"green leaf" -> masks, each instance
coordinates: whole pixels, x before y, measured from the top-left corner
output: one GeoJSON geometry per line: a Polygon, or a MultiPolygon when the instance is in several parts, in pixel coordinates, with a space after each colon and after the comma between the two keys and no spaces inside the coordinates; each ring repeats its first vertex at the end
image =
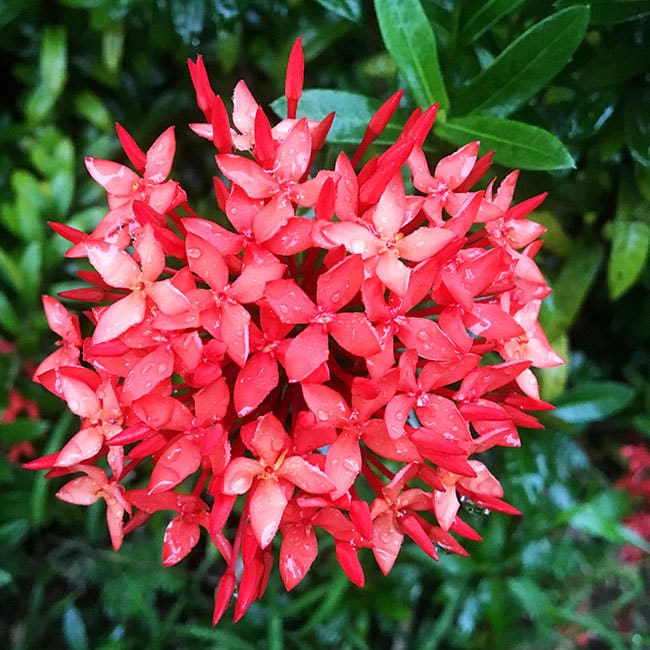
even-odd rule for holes
{"type": "Polygon", "coordinates": [[[461,21],[462,26],[460,36],[462,43],[471,43],[480,37],[502,18],[514,11],[527,0],[470,0],[467,2],[463,3],[463,17],[461,21]]]}
{"type": "Polygon", "coordinates": [[[44,421],[34,420],[27,418],[18,418],[14,421],[9,423],[0,423],[0,441],[7,444],[12,444],[35,439],[41,436],[48,429],[48,423],[44,421]]]}
{"type": "Polygon", "coordinates": [[[317,0],[320,5],[334,13],[348,20],[355,22],[359,22],[361,18],[361,5],[359,0],[317,0]]]}
{"type": "Polygon", "coordinates": [[[46,27],[43,33],[41,45],[40,62],[40,72],[41,80],[45,86],[53,96],[57,97],[61,92],[65,83],[67,75],[67,53],[66,32],[63,27],[46,27]]]}
{"type": "Polygon", "coordinates": [[[25,242],[41,239],[43,235],[43,220],[41,214],[45,201],[45,189],[35,176],[23,170],[17,170],[12,173],[11,182],[16,198],[13,210],[2,210],[2,220],[7,228],[14,234],[19,237],[25,242]]]}
{"type": "Polygon", "coordinates": [[[629,504],[627,494],[618,490],[612,489],[599,494],[566,515],[569,524],[574,528],[592,536],[600,537],[614,543],[633,543],[649,553],[650,544],[638,536],[621,524],[621,520],[629,511],[629,504]]]}
{"type": "Polygon", "coordinates": [[[555,400],[556,409],[551,413],[554,417],[571,424],[582,424],[602,420],[624,410],[636,395],[634,389],[628,385],[620,382],[606,381],[594,381],[592,382],[585,382],[567,391],[555,400]]]}
{"type": "Polygon", "coordinates": [[[4,293],[0,292],[0,327],[2,328],[8,333],[15,336],[19,333],[21,326],[20,321],[14,310],[12,305],[4,293]]]}
{"type": "Polygon", "coordinates": [[[63,635],[67,645],[72,650],[87,650],[88,646],[88,639],[85,624],[79,610],[74,606],[70,606],[64,611],[62,623],[63,627],[63,635]]]}
{"type": "Polygon", "coordinates": [[[206,4],[204,0],[172,0],[171,5],[171,13],[173,25],[176,32],[182,39],[185,44],[190,44],[193,38],[200,34],[204,25],[206,9],[206,4]]]}
{"type": "Polygon", "coordinates": [[[49,88],[42,84],[35,87],[33,91],[27,96],[24,108],[28,121],[36,123],[40,122],[43,118],[47,116],[56,101],[56,95],[52,93],[49,88]]]}
{"type": "Polygon", "coordinates": [[[571,7],[558,12],[533,26],[508,46],[494,61],[491,66],[484,70],[468,84],[460,88],[453,100],[453,110],[459,114],[474,113],[505,117],[517,110],[539,91],[564,68],[585,36],[589,17],[589,7],[571,7]]]}
{"type": "Polygon", "coordinates": [[[643,91],[632,96],[628,101],[625,108],[625,134],[627,143],[634,160],[641,165],[646,167],[650,167],[650,92],[647,88],[643,91]]]}
{"type": "MultiPolygon", "coordinates": [[[[543,400],[553,402],[557,397],[561,395],[565,388],[569,377],[569,363],[558,366],[546,368],[540,368],[536,370],[540,383],[540,392],[543,400]]],[[[568,360],[570,353],[569,340],[566,335],[561,335],[558,339],[551,341],[551,345],[555,352],[561,356],[564,360],[568,360]]]]}
{"type": "Polygon", "coordinates": [[[619,298],[631,288],[640,276],[645,267],[650,245],[650,226],[646,223],[635,221],[615,221],[614,226],[611,251],[608,263],[607,276],[609,292],[612,299],[615,300],[619,298]]]}
{"type": "Polygon", "coordinates": [[[588,61],[575,72],[575,81],[578,86],[589,90],[613,86],[619,86],[625,81],[642,73],[650,68],[650,59],[645,56],[646,48],[644,44],[637,45],[627,44],[607,49],[601,50],[589,57],[588,61]]]}
{"type": "Polygon", "coordinates": [[[469,116],[460,118],[450,118],[445,123],[438,122],[434,127],[435,133],[441,138],[459,146],[474,140],[480,140],[483,150],[495,150],[495,161],[506,166],[534,170],[555,170],[575,167],[574,161],[566,148],[554,135],[544,129],[521,122],[486,116],[469,116]]]}
{"type": "Polygon", "coordinates": [[[551,623],[555,617],[556,611],[556,607],[551,600],[547,592],[541,589],[534,581],[529,578],[523,577],[509,578],[507,581],[508,588],[533,620],[545,623],[551,623]]]}
{"type": "MultiPolygon", "coordinates": [[[[382,103],[365,96],[344,91],[311,89],[304,92],[300,101],[298,109],[299,114],[314,120],[321,120],[332,111],[337,112],[331,129],[328,135],[328,141],[334,143],[360,143],[369,121],[382,103]]],[[[390,144],[394,143],[401,130],[401,126],[389,124],[381,135],[374,141],[378,144],[390,144]]],[[[282,96],[271,103],[272,109],[279,115],[286,115],[286,99],[282,96]]]]}
{"type": "MultiPolygon", "coordinates": [[[[591,14],[591,24],[596,25],[610,25],[623,22],[635,20],[643,16],[650,14],[650,0],[590,0],[591,14]]],[[[561,0],[554,4],[558,7],[567,7],[584,4],[584,0],[561,0]]]]}
{"type": "Polygon", "coordinates": [[[123,54],[124,44],[124,30],[121,24],[116,24],[102,31],[102,59],[105,67],[111,73],[116,73],[119,69],[123,54]]]}
{"type": "Polygon", "coordinates": [[[575,245],[573,254],[567,260],[553,283],[553,292],[543,301],[540,316],[540,320],[550,340],[554,339],[568,331],[579,311],[601,266],[604,257],[602,247],[598,245],[575,245]]]}
{"type": "Polygon", "coordinates": [[[419,0],[375,0],[375,8],[384,44],[394,59],[398,69],[404,77],[416,103],[422,107],[438,102],[441,109],[446,110],[450,105],[439,64],[435,36],[419,0]]]}

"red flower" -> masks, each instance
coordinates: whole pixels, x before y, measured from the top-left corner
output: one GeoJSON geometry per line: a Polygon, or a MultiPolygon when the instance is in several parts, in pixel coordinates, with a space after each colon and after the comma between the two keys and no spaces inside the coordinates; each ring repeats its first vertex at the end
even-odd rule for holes
{"type": "Polygon", "coordinates": [[[82,337],[78,319],[53,298],[43,298],[47,320],[60,339],[59,348],[40,365],[33,378],[62,399],[81,420],[79,430],[56,452],[25,464],[55,476],[77,474],[57,493],[61,499],[82,505],[104,498],[113,546],[157,511],[172,512],[163,540],[163,565],[175,564],[189,554],[206,532],[226,563],[215,594],[214,623],[221,619],[236,589],[235,621],[264,593],[278,547],[280,574],[287,590],[299,584],[318,557],[317,527],[332,538],[337,560],[354,585],[365,584],[358,549],[369,548],[384,574],[391,570],[406,536],[435,559],[437,546],[467,556],[453,535],[481,539],[460,517],[460,501],[511,514],[519,512],[504,501],[500,483],[475,456],[497,445],[519,446],[518,427],[540,426],[528,411],[551,408],[539,398],[531,366],[546,367],[560,362],[537,323],[540,301],[550,291],[534,260],[542,229],[526,218],[544,196],[511,206],[516,174],[482,192],[471,189],[490,165],[491,154],[478,158],[479,143],[469,144],[438,162],[431,174],[422,145],[436,115],[436,105],[413,113],[395,144],[356,171],[356,166],[390,119],[402,94],[391,96],[371,120],[352,161],[341,152],[333,169],[311,170],[333,116],[316,123],[298,115],[304,64],[299,40],[291,52],[285,87],[289,115],[273,126],[242,80],[235,89],[232,121],[211,85],[201,57],[189,67],[203,121],[191,128],[216,146],[216,222],[192,211],[178,182],[168,179],[175,148],[172,126],[144,153],[120,125],[117,134],[137,173],[118,163],[88,158],[89,173],[107,190],[110,211],[90,237],[61,223],[52,227],[73,244],[68,257],[86,257],[95,270],[79,272],[90,287],[65,293],[65,298],[89,300],[90,335],[82,337]]]}

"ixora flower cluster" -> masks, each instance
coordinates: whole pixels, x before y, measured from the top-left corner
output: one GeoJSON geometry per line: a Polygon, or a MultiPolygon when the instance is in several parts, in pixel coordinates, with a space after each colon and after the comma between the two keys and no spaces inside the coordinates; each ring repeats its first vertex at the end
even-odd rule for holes
{"type": "Polygon", "coordinates": [[[316,528],[333,538],[337,560],[353,584],[365,583],[357,551],[370,548],[382,572],[390,572],[406,534],[434,559],[438,549],[468,555],[451,532],[475,541],[481,538],[458,514],[463,500],[482,509],[518,513],[503,500],[503,487],[476,455],[497,445],[519,446],[518,427],[539,427],[528,411],[552,408],[541,400],[531,368],[560,364],[537,322],[540,302],[550,291],[534,261],[543,227],[525,218],[545,195],[511,206],[517,172],[481,191],[472,189],[489,166],[491,155],[478,157],[478,142],[470,143],[430,168],[422,148],[437,109],[415,110],[394,145],[360,165],[364,153],[392,116],[402,95],[398,92],[377,111],[352,159],[340,152],[333,170],[310,171],[335,115],[318,122],[296,117],[303,81],[303,54],[298,40],[290,56],[286,78],[287,118],[272,126],[242,80],[234,90],[233,129],[221,98],[213,92],[201,58],[188,64],[204,122],[190,125],[193,131],[215,144],[218,175],[214,180],[219,215],[213,220],[196,215],[179,183],[168,178],[175,149],[174,128],[167,129],[145,154],[119,124],[117,134],[136,172],[116,162],[87,158],[88,172],[108,193],[109,212],[90,236],[60,223],[52,228],[73,244],[66,256],[87,259],[94,270],[78,271],[90,286],[61,294],[94,305],[85,312],[93,332],[83,339],[78,318],[51,296],[43,299],[49,325],[61,338],[58,349],[37,367],[35,378],[81,418],[81,428],[59,451],[26,464],[30,469],[47,469],[50,477],[77,474],[56,493],[61,500],[85,506],[103,498],[113,547],[118,550],[125,535],[160,510],[173,513],[162,544],[163,565],[175,565],[193,549],[204,530],[223,557],[224,571],[216,590],[214,620],[219,621],[237,588],[235,620],[264,592],[273,563],[273,540],[277,540],[280,573],[287,590],[300,583],[317,556],[316,528]]]}

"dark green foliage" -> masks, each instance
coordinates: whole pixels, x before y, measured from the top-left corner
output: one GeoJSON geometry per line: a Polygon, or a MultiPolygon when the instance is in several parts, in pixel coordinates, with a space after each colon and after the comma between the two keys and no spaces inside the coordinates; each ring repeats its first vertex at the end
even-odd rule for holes
{"type": "MultiPolygon", "coordinates": [[[[376,648],[574,648],[581,633],[590,637],[593,647],[650,648],[647,557],[635,567],[618,560],[621,543],[646,544],[620,522],[635,504],[612,487],[624,468],[617,451],[625,443],[647,441],[650,433],[650,289],[647,270],[650,241],[650,3],[646,1],[436,0],[294,0],[288,3],[265,0],[61,0],[54,2],[7,0],[0,4],[3,103],[0,109],[0,340],[12,343],[0,355],[0,413],[12,389],[37,402],[42,416],[0,425],[0,639],[6,648],[132,649],[376,648]],[[541,263],[555,291],[542,310],[545,329],[569,365],[540,373],[543,396],[558,403],[557,411],[545,415],[546,431],[522,432],[523,449],[492,453],[486,462],[503,481],[507,500],[523,511],[523,518],[470,514],[484,541],[467,544],[471,559],[443,555],[437,565],[407,543],[391,575],[381,577],[369,553],[362,556],[368,584],[363,591],[349,584],[326,546],[307,579],[288,595],[275,575],[263,601],[253,605],[242,624],[210,627],[213,590],[220,573],[219,557],[206,541],[180,566],[163,570],[159,560],[164,521],[158,517],[129,537],[119,555],[110,551],[102,507],[78,508],[55,500],[56,486],[10,462],[6,454],[14,443],[31,440],[40,455],[58,449],[75,424],[57,401],[29,381],[33,367],[53,346],[39,296],[79,286],[74,264],[62,257],[68,245],[47,228],[50,220],[89,231],[104,213],[104,200],[83,169],[83,155],[122,159],[112,122],[119,120],[145,149],[166,126],[199,120],[185,60],[202,52],[216,88],[227,100],[237,79],[244,77],[260,101],[281,113],[284,68],[291,43],[302,34],[307,62],[304,98],[299,110],[316,120],[337,109],[331,142],[357,142],[375,108],[400,86],[408,91],[393,121],[377,144],[391,140],[416,103],[440,102],[439,116],[427,146],[437,157],[470,140],[480,139],[498,164],[528,169],[520,177],[521,200],[546,190],[550,196],[533,217],[549,227],[541,263]]],[[[178,128],[177,176],[191,195],[210,201],[213,152],[186,129],[178,128]]]]}

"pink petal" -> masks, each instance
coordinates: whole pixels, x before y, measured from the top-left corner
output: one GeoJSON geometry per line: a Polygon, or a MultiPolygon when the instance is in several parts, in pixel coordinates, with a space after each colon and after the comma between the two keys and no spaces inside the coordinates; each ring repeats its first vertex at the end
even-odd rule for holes
{"type": "Polygon", "coordinates": [[[412,233],[396,243],[399,251],[400,257],[415,262],[419,262],[429,258],[446,246],[455,236],[453,232],[440,228],[421,227],[412,233]]]}
{"type": "Polygon", "coordinates": [[[384,419],[389,437],[396,440],[405,434],[404,426],[411,410],[415,404],[415,400],[411,395],[401,394],[393,397],[386,406],[384,414],[384,419]]]}
{"type": "Polygon", "coordinates": [[[225,378],[221,377],[204,387],[193,395],[194,406],[194,410],[197,422],[199,426],[205,426],[221,420],[225,417],[227,410],[230,396],[228,387],[225,378]]]}
{"type": "Polygon", "coordinates": [[[265,242],[274,236],[282,227],[286,225],[291,217],[295,216],[295,212],[292,203],[283,196],[278,194],[269,201],[255,216],[253,220],[253,228],[255,239],[259,242],[265,242]]]}
{"type": "Polygon", "coordinates": [[[289,449],[291,445],[291,441],[278,418],[268,411],[267,413],[255,421],[244,426],[241,431],[241,436],[244,443],[255,454],[260,457],[262,463],[268,466],[272,466],[276,464],[278,457],[289,449]]]}
{"type": "Polygon", "coordinates": [[[301,489],[314,494],[320,494],[329,492],[335,487],[325,473],[317,467],[309,463],[303,458],[299,456],[290,456],[285,459],[282,465],[276,472],[277,475],[286,479],[301,489]]]}
{"type": "Polygon", "coordinates": [[[228,301],[224,303],[222,311],[221,330],[222,336],[227,345],[227,352],[231,359],[241,367],[243,367],[250,352],[249,331],[250,315],[246,309],[237,303],[228,301]]]}
{"type": "Polygon", "coordinates": [[[479,148],[479,141],[469,143],[450,155],[440,160],[435,169],[434,176],[444,182],[450,189],[454,189],[460,185],[471,172],[475,164],[479,148]]]}
{"type": "Polygon", "coordinates": [[[331,388],[322,384],[318,384],[302,383],[302,390],[303,396],[307,405],[314,414],[319,424],[323,423],[338,427],[346,424],[350,416],[350,410],[346,402],[340,394],[331,388]]]}
{"type": "Polygon", "coordinates": [[[218,154],[216,157],[217,163],[222,173],[231,181],[242,188],[250,198],[269,198],[277,189],[277,181],[269,174],[264,171],[256,162],[238,155],[230,154],[218,154]]]}
{"type": "Polygon", "coordinates": [[[127,197],[133,195],[141,183],[141,177],[124,165],[111,161],[90,157],[85,158],[86,168],[94,180],[105,188],[107,192],[113,195],[127,197]]]}
{"type": "Polygon", "coordinates": [[[155,238],[153,228],[147,223],[142,229],[139,234],[134,245],[140,259],[140,265],[142,269],[142,279],[146,282],[151,282],[157,279],[161,274],[165,267],[165,254],[162,246],[159,241],[155,238]]]}
{"type": "Polygon", "coordinates": [[[100,487],[97,482],[86,476],[82,476],[74,479],[63,486],[56,494],[57,498],[70,503],[78,505],[90,505],[96,502],[100,497],[100,487]]]}
{"type": "Polygon", "coordinates": [[[441,528],[446,531],[450,528],[455,518],[460,506],[456,494],[455,488],[452,486],[447,488],[445,492],[438,491],[434,492],[434,512],[441,528]]]}
{"type": "Polygon", "coordinates": [[[386,287],[400,296],[404,295],[407,291],[410,275],[410,269],[403,264],[393,253],[388,251],[379,255],[376,267],[376,272],[377,276],[386,287]]]}
{"type": "Polygon", "coordinates": [[[316,307],[307,295],[294,280],[275,280],[267,284],[265,290],[265,298],[282,322],[287,323],[308,323],[317,315],[317,311],[316,307]]]}
{"type": "Polygon", "coordinates": [[[243,134],[253,133],[255,116],[259,107],[253,96],[243,80],[236,84],[233,95],[233,121],[238,130],[243,134]]]}
{"type": "Polygon", "coordinates": [[[174,127],[170,126],[159,136],[151,146],[146,153],[146,160],[144,177],[148,180],[155,183],[161,183],[166,179],[170,172],[172,165],[175,152],[175,144],[174,127]]]}
{"type": "Polygon", "coordinates": [[[416,317],[404,317],[404,324],[399,325],[398,336],[407,347],[416,349],[419,355],[426,359],[443,361],[456,359],[460,356],[457,348],[435,322],[429,319],[416,317]]]}
{"type": "Polygon", "coordinates": [[[251,524],[256,539],[262,550],[270,545],[278,529],[282,515],[288,502],[283,490],[278,481],[273,479],[257,480],[249,501],[249,513],[251,524]]]}
{"type": "Polygon", "coordinates": [[[389,238],[395,237],[403,223],[405,216],[405,206],[406,204],[401,176],[395,175],[383,192],[372,214],[372,220],[375,227],[380,235],[389,238]]]}
{"type": "Polygon", "coordinates": [[[101,404],[94,389],[89,386],[84,381],[67,376],[63,374],[57,374],[56,386],[60,394],[67,403],[70,410],[75,414],[83,418],[96,418],[101,408],[101,404]]]}
{"type": "Polygon", "coordinates": [[[361,254],[364,259],[374,256],[381,248],[382,244],[366,227],[358,223],[346,222],[339,222],[327,226],[323,228],[323,235],[335,246],[343,245],[347,251],[353,254],[361,254]]]}
{"type": "Polygon", "coordinates": [[[102,242],[92,242],[84,245],[87,257],[92,265],[100,274],[105,282],[112,287],[128,289],[133,288],[141,279],[141,269],[130,255],[116,246],[102,242]]]}
{"type": "Polygon", "coordinates": [[[381,343],[376,331],[364,314],[357,312],[337,313],[328,325],[328,331],[341,347],[351,353],[361,357],[367,358],[381,352],[381,343]]]}
{"type": "Polygon", "coordinates": [[[122,399],[129,403],[151,392],[159,383],[172,375],[174,364],[174,355],[165,345],[161,345],[138,362],[129,372],[122,386],[122,399]]]}
{"type": "Polygon", "coordinates": [[[190,303],[186,296],[174,285],[171,279],[166,279],[161,281],[153,283],[147,287],[146,291],[148,296],[150,297],[162,313],[171,316],[182,314],[186,312],[190,309],[190,303]]]}
{"type": "Polygon", "coordinates": [[[355,481],[361,470],[361,454],[358,440],[355,434],[349,430],[344,430],[330,447],[327,453],[325,469],[327,475],[337,488],[332,495],[333,500],[338,498],[345,494],[355,481]]]}
{"type": "Polygon", "coordinates": [[[229,495],[243,494],[249,491],[255,478],[263,473],[263,468],[258,460],[245,457],[236,457],[228,464],[224,473],[222,490],[224,494],[229,495]]]}
{"type": "Polygon", "coordinates": [[[201,237],[188,233],[185,244],[186,248],[189,268],[200,278],[204,281],[213,289],[217,291],[222,291],[228,282],[229,272],[221,254],[216,247],[201,237]]]}
{"type": "Polygon", "coordinates": [[[101,450],[104,440],[102,428],[98,426],[83,428],[69,440],[61,450],[57,456],[55,466],[60,467],[68,467],[94,456],[101,450]]]}
{"type": "Polygon", "coordinates": [[[280,181],[298,181],[307,171],[311,158],[311,139],[305,118],[297,121],[294,126],[277,149],[274,169],[276,178],[280,181]]]}
{"type": "Polygon", "coordinates": [[[378,565],[384,575],[388,574],[392,568],[400,551],[403,540],[403,534],[397,529],[391,512],[387,512],[378,516],[373,523],[374,532],[373,539],[373,552],[378,565]]]}
{"type": "Polygon", "coordinates": [[[43,306],[50,329],[59,335],[65,343],[76,346],[81,346],[81,337],[78,318],[71,315],[61,303],[52,297],[46,295],[42,296],[43,306]]]}

